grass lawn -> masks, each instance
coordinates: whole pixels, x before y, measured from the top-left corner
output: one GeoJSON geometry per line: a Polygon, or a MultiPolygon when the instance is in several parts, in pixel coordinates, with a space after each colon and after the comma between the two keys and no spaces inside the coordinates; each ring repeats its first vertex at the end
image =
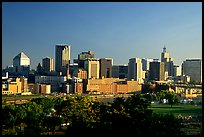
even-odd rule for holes
{"type": "Polygon", "coordinates": [[[190,116],[195,117],[192,120],[188,121],[183,121],[184,126],[181,130],[185,132],[185,135],[201,135],[202,131],[202,106],[198,106],[187,104],[181,104],[173,105],[171,109],[171,106],[168,104],[151,104],[151,108],[149,109],[152,109],[154,113],[167,114],[173,114],[175,116],[180,116],[178,115],[185,116],[190,116]]]}
{"type": "Polygon", "coordinates": [[[151,104],[151,110],[152,108],[153,112],[158,113],[168,114],[172,114],[176,116],[180,115],[185,116],[190,116],[188,115],[195,116],[202,116],[202,106],[198,106],[187,104],[181,104],[173,105],[171,109],[171,106],[168,104],[151,104]]]}

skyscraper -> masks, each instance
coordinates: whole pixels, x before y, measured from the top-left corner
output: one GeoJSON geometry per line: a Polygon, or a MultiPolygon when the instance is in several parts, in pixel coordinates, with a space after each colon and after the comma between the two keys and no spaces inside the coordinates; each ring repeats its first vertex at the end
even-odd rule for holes
{"type": "Polygon", "coordinates": [[[54,68],[53,64],[54,66],[53,62],[53,58],[49,57],[45,57],[47,58],[43,58],[42,61],[42,66],[45,73],[51,72],[55,69],[54,68]]]}
{"type": "Polygon", "coordinates": [[[153,59],[147,59],[143,58],[142,61],[142,69],[145,71],[149,71],[150,62],[153,62],[153,59]]]}
{"type": "Polygon", "coordinates": [[[164,62],[150,62],[150,67],[149,80],[164,81],[165,79],[165,73],[164,66],[164,62]]]}
{"type": "Polygon", "coordinates": [[[94,52],[93,51],[89,51],[87,52],[83,52],[79,54],[78,55],[78,64],[79,68],[84,68],[84,63],[86,59],[90,58],[94,58],[94,52]]]}
{"type": "Polygon", "coordinates": [[[57,44],[55,48],[55,70],[58,72],[62,72],[63,75],[68,75],[66,74],[67,72],[67,67],[69,66],[70,62],[70,45],[66,44],[57,44]]]}
{"type": "Polygon", "coordinates": [[[174,77],[179,76],[181,76],[181,66],[179,65],[174,65],[174,77]]]}
{"type": "Polygon", "coordinates": [[[137,83],[143,83],[142,74],[143,73],[142,68],[142,63],[140,58],[131,58],[130,60],[129,58],[128,69],[128,78],[129,80],[133,79],[137,81],[139,82],[137,83]]]}
{"type": "Polygon", "coordinates": [[[112,69],[113,59],[109,58],[101,58],[100,61],[100,77],[109,78],[113,77],[112,76],[112,69]]]}
{"type": "Polygon", "coordinates": [[[112,77],[115,78],[123,79],[128,78],[128,65],[124,64],[125,65],[114,65],[112,68],[112,77]]]}
{"type": "Polygon", "coordinates": [[[28,77],[30,68],[30,59],[22,52],[20,53],[16,56],[13,58],[13,62],[14,72],[17,74],[15,75],[20,75],[28,77]]]}
{"type": "Polygon", "coordinates": [[[190,76],[190,81],[193,82],[202,82],[202,60],[200,59],[185,59],[187,60],[183,62],[182,67],[182,74],[184,75],[186,75],[190,76]]]}
{"type": "Polygon", "coordinates": [[[88,78],[94,78],[98,79],[99,77],[100,68],[100,64],[99,59],[93,58],[89,58],[85,60],[84,67],[85,69],[88,73],[88,78]]]}
{"type": "Polygon", "coordinates": [[[168,72],[168,76],[173,76],[174,74],[173,75],[174,71],[173,69],[174,69],[173,65],[174,66],[173,62],[173,58],[171,58],[170,59],[169,54],[166,50],[166,48],[164,45],[163,52],[161,54],[161,62],[164,62],[165,70],[166,71],[168,72]]]}

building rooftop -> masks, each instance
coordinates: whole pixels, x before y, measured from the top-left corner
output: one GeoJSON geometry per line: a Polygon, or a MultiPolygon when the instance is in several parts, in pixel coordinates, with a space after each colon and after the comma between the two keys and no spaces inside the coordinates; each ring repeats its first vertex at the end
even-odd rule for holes
{"type": "Polygon", "coordinates": [[[24,55],[26,54],[22,52],[20,53],[16,56],[14,57],[17,58],[30,58],[26,55],[24,55]]]}

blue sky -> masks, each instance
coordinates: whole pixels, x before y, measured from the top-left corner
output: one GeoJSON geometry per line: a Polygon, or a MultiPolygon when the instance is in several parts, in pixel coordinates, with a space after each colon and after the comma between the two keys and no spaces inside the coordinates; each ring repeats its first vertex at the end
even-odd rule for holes
{"type": "Polygon", "coordinates": [[[83,51],[93,50],[96,58],[113,58],[113,64],[128,64],[129,59],[134,57],[143,58],[161,58],[162,49],[165,45],[170,55],[174,60],[174,63],[180,65],[186,58],[202,58],[202,3],[194,2],[181,3],[177,2],[173,3],[161,2],[154,3],[148,2],[117,2],[75,2],[77,3],[69,2],[34,2],[2,2],[2,68],[4,68],[8,65],[12,65],[13,58],[22,51],[31,59],[31,68],[36,69],[38,63],[41,63],[46,56],[55,57],[54,52],[56,44],[71,44],[71,63],[73,59],[78,57],[78,54],[83,51]]]}

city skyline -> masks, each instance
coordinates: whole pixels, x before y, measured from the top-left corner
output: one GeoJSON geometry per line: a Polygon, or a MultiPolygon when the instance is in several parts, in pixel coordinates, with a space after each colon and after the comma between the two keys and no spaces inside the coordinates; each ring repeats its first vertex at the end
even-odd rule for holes
{"type": "Polygon", "coordinates": [[[168,53],[173,59],[175,64],[179,65],[188,58],[198,58],[202,59],[202,7],[202,3],[197,2],[179,3],[155,3],[147,2],[149,3],[136,2],[132,3],[102,2],[95,3],[91,2],[75,2],[57,3],[45,2],[39,3],[25,2],[21,3],[9,2],[2,2],[2,68],[12,64],[12,61],[15,56],[21,52],[23,52],[31,59],[31,68],[36,69],[38,63],[42,63],[42,59],[48,56],[53,58],[55,63],[55,45],[65,43],[71,45],[71,62],[82,52],[92,50],[95,54],[95,58],[113,58],[113,64],[128,64],[128,60],[131,58],[156,58],[161,59],[161,53],[165,45],[168,53]]]}

